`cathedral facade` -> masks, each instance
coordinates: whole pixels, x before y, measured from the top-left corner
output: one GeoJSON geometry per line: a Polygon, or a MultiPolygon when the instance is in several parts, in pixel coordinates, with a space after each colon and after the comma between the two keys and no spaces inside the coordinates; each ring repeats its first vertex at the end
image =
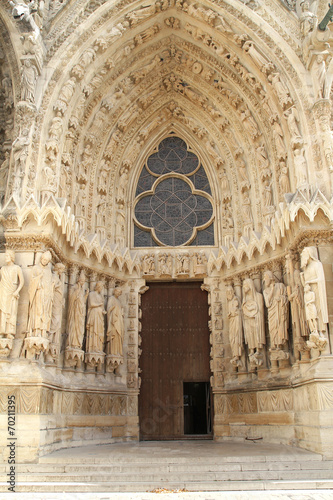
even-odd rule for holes
{"type": "Polygon", "coordinates": [[[0,274],[0,420],[6,428],[9,402],[15,401],[19,457],[24,462],[59,448],[144,439],[259,439],[297,446],[332,457],[333,365],[333,297],[332,204],[333,182],[332,104],[333,8],[322,1],[276,0],[121,0],[16,0],[0,3],[1,81],[0,108],[1,159],[0,176],[1,267],[0,274]]]}

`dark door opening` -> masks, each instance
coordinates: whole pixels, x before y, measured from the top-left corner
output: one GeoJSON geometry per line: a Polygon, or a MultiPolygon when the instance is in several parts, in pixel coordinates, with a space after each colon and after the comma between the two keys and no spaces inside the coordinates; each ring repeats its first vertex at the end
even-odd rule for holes
{"type": "Polygon", "coordinates": [[[203,435],[211,433],[211,416],[210,393],[210,387],[208,382],[183,382],[183,389],[184,419],[184,435],[203,435]]]}

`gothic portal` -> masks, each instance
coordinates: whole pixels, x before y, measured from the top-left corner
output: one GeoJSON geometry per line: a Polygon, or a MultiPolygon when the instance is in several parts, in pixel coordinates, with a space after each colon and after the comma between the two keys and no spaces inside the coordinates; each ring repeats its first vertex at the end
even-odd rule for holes
{"type": "Polygon", "coordinates": [[[0,4],[1,83],[0,102],[0,219],[1,223],[0,284],[0,400],[2,425],[7,425],[8,400],[15,402],[20,424],[19,455],[27,462],[58,448],[126,440],[157,439],[203,435],[213,439],[262,437],[265,441],[290,444],[332,456],[332,313],[333,309],[332,238],[333,147],[332,142],[332,9],[325,2],[292,0],[159,0],[150,2],[98,0],[18,0],[0,4]]]}

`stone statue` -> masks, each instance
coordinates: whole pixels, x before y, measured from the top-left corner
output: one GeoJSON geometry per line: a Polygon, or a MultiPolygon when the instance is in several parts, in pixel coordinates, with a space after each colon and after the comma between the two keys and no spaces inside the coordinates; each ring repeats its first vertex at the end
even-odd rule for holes
{"type": "Polygon", "coordinates": [[[290,133],[291,139],[291,143],[294,145],[303,144],[303,140],[299,129],[298,123],[300,119],[299,120],[299,115],[297,110],[295,106],[290,107],[288,111],[284,112],[284,115],[287,121],[288,127],[290,133]]]}
{"type": "Polygon", "coordinates": [[[300,28],[303,38],[307,37],[307,36],[314,28],[316,24],[317,20],[317,19],[314,13],[310,11],[310,6],[309,2],[306,0],[301,3],[301,7],[302,11],[300,15],[300,28]]]}
{"type": "Polygon", "coordinates": [[[325,97],[326,83],[326,62],[322,54],[318,54],[315,59],[312,65],[311,70],[316,91],[315,98],[320,99],[325,97]]]}
{"type": "Polygon", "coordinates": [[[30,59],[25,59],[22,66],[21,75],[21,100],[26,101],[32,104],[35,104],[35,86],[37,78],[38,72],[37,74],[37,69],[30,59]]]}
{"type": "Polygon", "coordinates": [[[5,257],[6,265],[3,266],[0,271],[0,336],[11,339],[14,338],[16,331],[16,323],[19,294],[24,284],[23,274],[20,266],[19,266],[14,263],[15,259],[15,254],[13,250],[6,250],[5,257]]]}
{"type": "Polygon", "coordinates": [[[78,281],[69,296],[68,319],[68,336],[67,345],[69,348],[80,349],[82,348],[83,339],[85,330],[86,304],[89,291],[84,292],[84,287],[86,280],[85,274],[81,271],[78,281]]]}
{"type": "Polygon", "coordinates": [[[303,187],[308,184],[307,168],[307,164],[305,159],[304,156],[304,148],[300,149],[295,149],[294,152],[294,165],[296,181],[296,187],[303,187]]]}
{"type": "Polygon", "coordinates": [[[242,208],[243,218],[244,224],[248,224],[253,222],[253,218],[251,206],[251,203],[248,191],[244,191],[243,195],[242,208]]]}
{"type": "Polygon", "coordinates": [[[190,255],[186,254],[179,253],[177,256],[176,266],[177,270],[177,274],[188,274],[190,271],[190,261],[189,256],[190,255]]]}
{"type": "Polygon", "coordinates": [[[316,305],[315,294],[311,289],[310,285],[306,284],[304,288],[304,296],[305,312],[306,320],[308,324],[310,332],[313,333],[318,333],[318,329],[317,320],[318,317],[316,305]]]}
{"type": "Polygon", "coordinates": [[[164,253],[158,257],[159,273],[161,275],[171,275],[172,269],[172,264],[171,255],[164,253]]]}
{"type": "Polygon", "coordinates": [[[263,203],[264,207],[271,207],[273,204],[273,198],[271,184],[270,179],[266,178],[263,183],[263,203]]]}
{"type": "Polygon", "coordinates": [[[12,145],[12,152],[15,164],[15,170],[17,171],[23,168],[23,173],[28,153],[28,147],[30,143],[29,136],[29,129],[24,129],[21,134],[15,140],[12,145]]]}
{"type": "Polygon", "coordinates": [[[293,328],[294,335],[298,338],[303,336],[307,336],[307,330],[304,313],[305,313],[304,302],[304,295],[298,263],[295,264],[295,270],[293,267],[291,257],[289,254],[286,257],[286,269],[289,276],[289,285],[287,288],[288,299],[291,304],[291,314],[292,318],[293,328]]]}
{"type": "Polygon", "coordinates": [[[231,363],[237,366],[241,365],[240,364],[240,358],[242,353],[243,339],[243,330],[241,308],[240,300],[236,295],[232,286],[230,285],[226,287],[226,295],[228,303],[229,332],[229,336],[232,354],[233,356],[231,363]]]}
{"type": "Polygon", "coordinates": [[[154,255],[150,254],[146,255],[145,255],[142,260],[142,268],[143,274],[155,274],[155,260],[154,255]]]}
{"type": "Polygon", "coordinates": [[[106,351],[107,355],[123,356],[124,323],[123,314],[123,310],[119,300],[120,295],[121,296],[122,292],[120,288],[116,288],[114,291],[113,296],[111,296],[108,302],[107,309],[108,326],[107,331],[107,344],[106,351]]]}
{"type": "Polygon", "coordinates": [[[289,179],[288,170],[287,166],[286,165],[285,160],[281,160],[280,163],[280,170],[279,183],[281,191],[282,194],[289,193],[291,192],[289,179]]]}
{"type": "Polygon", "coordinates": [[[268,310],[268,320],[269,332],[271,343],[271,349],[279,349],[284,345],[285,345],[288,339],[288,301],[285,284],[276,282],[273,273],[267,270],[264,274],[265,289],[263,293],[265,304],[268,310]]]}
{"type": "Polygon", "coordinates": [[[252,279],[248,278],[243,281],[243,297],[242,308],[244,332],[245,341],[249,349],[249,355],[250,361],[260,366],[263,361],[259,349],[263,348],[266,342],[265,338],[264,315],[264,303],[262,294],[256,291],[254,283],[252,279]]]}
{"type": "Polygon", "coordinates": [[[326,333],[326,325],[328,322],[328,314],[327,301],[325,277],[322,263],[319,261],[317,249],[313,247],[305,247],[301,254],[301,267],[302,269],[301,278],[303,286],[310,285],[311,290],[315,295],[315,306],[317,311],[318,323],[318,329],[321,334],[326,333]]]}
{"type": "Polygon", "coordinates": [[[64,304],[64,298],[63,300],[64,290],[64,285],[63,281],[62,276],[65,270],[65,265],[61,263],[57,263],[54,267],[53,278],[54,293],[53,298],[53,302],[51,322],[50,331],[50,341],[58,346],[60,344],[60,340],[62,321],[62,312],[64,304]]]}
{"type": "Polygon", "coordinates": [[[88,300],[88,304],[87,325],[86,323],[87,332],[86,353],[103,353],[104,343],[104,316],[106,312],[104,308],[103,283],[100,281],[96,283],[95,290],[89,293],[88,300]]]}
{"type": "Polygon", "coordinates": [[[49,265],[52,257],[50,251],[46,251],[41,256],[39,264],[33,266],[29,288],[29,309],[27,331],[27,337],[42,337],[47,338],[47,334],[50,330],[51,319],[52,315],[52,308],[54,289],[54,283],[52,277],[52,273],[49,265]]]}

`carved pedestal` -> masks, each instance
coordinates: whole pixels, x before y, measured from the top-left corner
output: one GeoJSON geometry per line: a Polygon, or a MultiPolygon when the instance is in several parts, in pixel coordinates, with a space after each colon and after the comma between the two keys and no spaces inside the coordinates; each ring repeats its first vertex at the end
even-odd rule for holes
{"type": "Polygon", "coordinates": [[[0,357],[7,357],[12,349],[13,343],[13,339],[11,338],[0,338],[0,357]]]}
{"type": "Polygon", "coordinates": [[[97,353],[91,352],[93,353],[86,353],[85,356],[85,362],[87,366],[87,370],[93,371],[97,370],[97,372],[101,372],[105,361],[105,353],[97,353]]]}
{"type": "Polygon", "coordinates": [[[45,338],[41,337],[28,337],[24,340],[23,351],[27,359],[39,359],[41,353],[47,351],[49,347],[49,340],[45,338]]]}
{"type": "Polygon", "coordinates": [[[250,371],[253,371],[258,367],[262,366],[264,361],[263,354],[258,351],[255,352],[250,354],[249,355],[250,367],[250,371]]]}
{"type": "Polygon", "coordinates": [[[68,367],[75,367],[80,368],[84,360],[84,351],[80,349],[78,349],[67,347],[65,351],[65,366],[68,367]]]}
{"type": "Polygon", "coordinates": [[[123,364],[123,358],[122,356],[112,355],[107,355],[106,358],[106,371],[114,374],[121,364],[123,364]]]}
{"type": "Polygon", "coordinates": [[[320,352],[325,350],[327,345],[327,340],[324,336],[324,335],[318,333],[318,332],[314,332],[310,334],[310,338],[307,342],[307,346],[310,348],[316,349],[320,351],[320,352]]]}
{"type": "Polygon", "coordinates": [[[52,343],[51,344],[50,342],[48,351],[46,353],[45,357],[47,362],[50,363],[56,363],[58,359],[60,349],[58,344],[52,343]]]}
{"type": "Polygon", "coordinates": [[[285,364],[286,361],[289,360],[289,353],[285,351],[283,351],[279,349],[271,349],[270,352],[271,368],[271,372],[274,376],[275,375],[279,372],[279,368],[282,368],[285,364]]]}

